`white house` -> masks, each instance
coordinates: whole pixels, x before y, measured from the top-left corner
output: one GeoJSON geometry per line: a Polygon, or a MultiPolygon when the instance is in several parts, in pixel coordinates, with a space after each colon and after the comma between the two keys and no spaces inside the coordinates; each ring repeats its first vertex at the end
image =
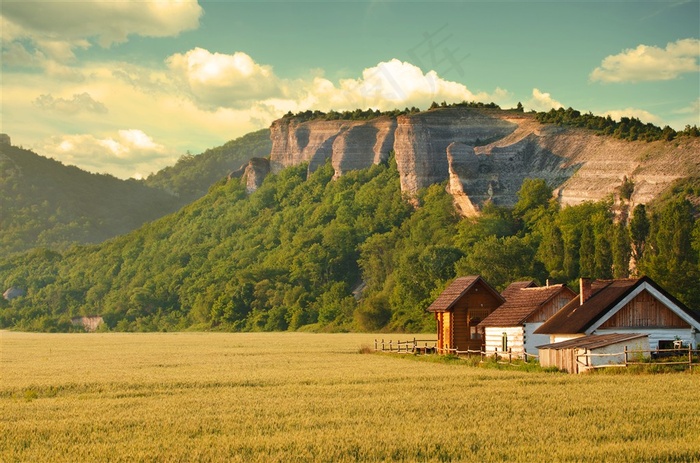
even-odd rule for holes
{"type": "Polygon", "coordinates": [[[648,335],[648,341],[651,349],[662,349],[673,345],[674,340],[697,348],[700,337],[700,315],[687,307],[646,276],[637,279],[596,280],[592,282],[582,277],[580,295],[565,306],[536,330],[534,334],[549,335],[551,344],[590,335],[619,334],[628,334],[635,333],[648,335]]]}

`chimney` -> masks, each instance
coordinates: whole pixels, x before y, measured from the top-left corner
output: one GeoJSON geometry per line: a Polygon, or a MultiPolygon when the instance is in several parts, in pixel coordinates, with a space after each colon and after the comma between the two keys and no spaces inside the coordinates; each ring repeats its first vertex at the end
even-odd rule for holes
{"type": "Polygon", "coordinates": [[[580,279],[580,305],[583,305],[585,301],[589,299],[591,295],[591,279],[582,277],[580,279]]]}

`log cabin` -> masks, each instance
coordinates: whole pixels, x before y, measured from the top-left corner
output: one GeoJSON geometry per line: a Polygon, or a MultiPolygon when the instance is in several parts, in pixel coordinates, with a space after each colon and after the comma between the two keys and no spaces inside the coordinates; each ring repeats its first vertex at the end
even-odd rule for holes
{"type": "Polygon", "coordinates": [[[674,341],[697,348],[700,329],[700,315],[691,310],[648,277],[634,279],[598,280],[594,281],[584,278],[580,279],[580,294],[533,332],[537,334],[548,335],[552,344],[590,335],[637,333],[647,335],[651,349],[663,349],[673,345],[674,341]]]}
{"type": "Polygon", "coordinates": [[[513,283],[503,291],[502,295],[506,301],[479,324],[479,328],[484,329],[485,353],[490,354],[509,351],[521,359],[525,353],[538,355],[537,345],[549,343],[549,336],[534,334],[534,331],[575,297],[576,293],[566,286],[561,284],[538,287],[531,281],[513,283]]]}
{"type": "Polygon", "coordinates": [[[506,301],[490,284],[479,276],[466,276],[455,279],[428,308],[428,311],[434,313],[437,321],[438,347],[438,352],[444,352],[455,349],[460,351],[473,350],[481,350],[483,346],[483,330],[478,328],[480,322],[506,301]]]}

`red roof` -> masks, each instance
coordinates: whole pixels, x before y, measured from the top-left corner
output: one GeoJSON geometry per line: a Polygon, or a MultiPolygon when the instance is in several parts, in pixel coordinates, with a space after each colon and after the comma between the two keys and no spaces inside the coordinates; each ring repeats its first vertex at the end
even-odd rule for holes
{"type": "Polygon", "coordinates": [[[466,276],[457,278],[449,285],[427,309],[430,312],[443,312],[451,310],[452,306],[479,281],[491,291],[497,299],[503,300],[496,290],[491,287],[486,281],[479,276],[466,276]]]}
{"type": "Polygon", "coordinates": [[[479,325],[480,327],[491,326],[501,326],[506,327],[522,325],[528,317],[564,290],[569,290],[563,285],[555,285],[543,287],[525,287],[515,288],[509,291],[515,283],[504,291],[504,297],[507,293],[506,302],[485,318],[479,325]]]}

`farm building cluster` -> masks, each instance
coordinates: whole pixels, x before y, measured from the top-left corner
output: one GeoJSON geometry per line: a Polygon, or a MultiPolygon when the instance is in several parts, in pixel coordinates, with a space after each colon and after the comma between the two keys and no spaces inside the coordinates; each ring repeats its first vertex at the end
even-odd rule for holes
{"type": "Polygon", "coordinates": [[[581,278],[578,294],[564,284],[539,286],[532,281],[513,282],[501,294],[480,276],[467,276],[455,279],[429,307],[428,311],[434,313],[437,321],[437,351],[444,353],[482,352],[488,355],[506,354],[516,358],[538,357],[542,366],[553,366],[574,373],[606,363],[621,362],[620,352],[643,352],[647,355],[668,349],[697,349],[700,341],[700,314],[691,310],[648,277],[630,279],[596,280],[581,278]]]}

